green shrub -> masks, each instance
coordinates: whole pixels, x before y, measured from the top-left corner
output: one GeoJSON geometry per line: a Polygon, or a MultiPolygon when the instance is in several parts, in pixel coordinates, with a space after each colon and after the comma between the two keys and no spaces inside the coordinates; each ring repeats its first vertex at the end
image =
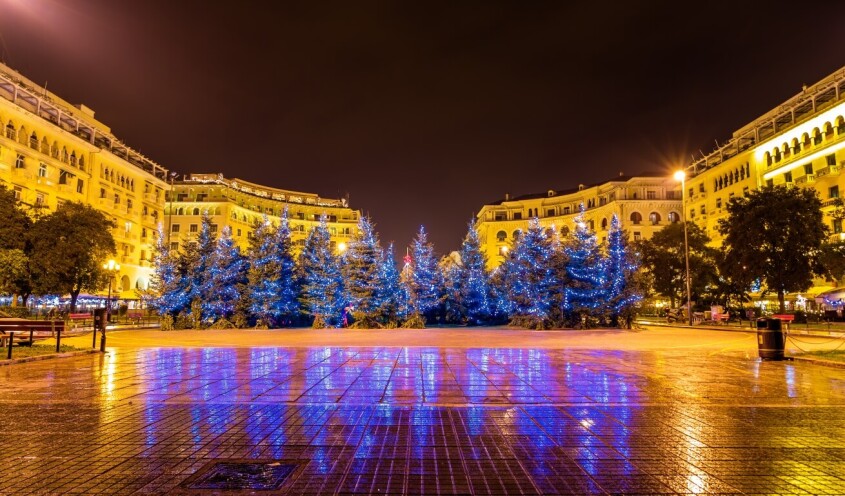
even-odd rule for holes
{"type": "Polygon", "coordinates": [[[403,322],[401,326],[402,328],[415,329],[425,329],[425,320],[422,316],[418,315],[413,315],[403,322]]]}

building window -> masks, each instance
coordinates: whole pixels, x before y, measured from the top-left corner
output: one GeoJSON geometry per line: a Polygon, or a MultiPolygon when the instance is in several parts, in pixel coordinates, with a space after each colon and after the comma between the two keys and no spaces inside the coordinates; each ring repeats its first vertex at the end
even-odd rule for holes
{"type": "Polygon", "coordinates": [[[21,200],[22,194],[22,187],[18,186],[15,186],[14,189],[14,195],[16,200],[19,201],[21,200]]]}
{"type": "Polygon", "coordinates": [[[826,156],[826,162],[828,166],[831,166],[836,165],[836,159],[835,154],[831,154],[826,156]]]}
{"type": "Polygon", "coordinates": [[[705,186],[703,182],[699,184],[699,192],[704,193],[705,191],[705,186]]]}
{"type": "Polygon", "coordinates": [[[47,176],[47,165],[43,163],[40,163],[39,166],[38,176],[41,177],[46,178],[47,176]]]}
{"type": "Polygon", "coordinates": [[[630,217],[631,222],[635,225],[639,225],[642,221],[642,216],[641,214],[637,212],[633,212],[630,217]]]}
{"type": "Polygon", "coordinates": [[[791,170],[790,172],[785,172],[784,174],[784,178],[785,182],[790,183],[793,181],[792,174],[791,170]]]}
{"type": "Polygon", "coordinates": [[[120,203],[120,198],[118,194],[114,194],[114,204],[116,204],[116,205],[120,203]]]}
{"type": "Polygon", "coordinates": [[[196,224],[191,224],[189,228],[190,233],[197,233],[198,231],[198,225],[196,224]]]}
{"type": "Polygon", "coordinates": [[[143,227],[142,226],[141,233],[141,237],[142,239],[146,239],[147,237],[147,229],[143,227]]]}
{"type": "MultiPolygon", "coordinates": [[[[210,227],[210,232],[212,233],[216,233],[218,230],[218,225],[216,224],[211,224],[210,227]]],[[[333,230],[336,228],[332,228],[333,230]]]]}
{"type": "Polygon", "coordinates": [[[721,198],[717,198],[716,201],[716,207],[720,209],[721,209],[722,205],[722,201],[721,198]]]}
{"type": "MultiPolygon", "coordinates": [[[[504,212],[495,212],[494,215],[494,220],[497,221],[502,221],[506,220],[506,213],[504,212]]],[[[304,214],[300,213],[297,214],[299,219],[304,219],[304,214]]]]}
{"type": "MultiPolygon", "coordinates": [[[[514,212],[513,217],[514,220],[521,220],[522,218],[522,213],[520,212],[514,212]]],[[[530,217],[530,212],[531,210],[529,208],[529,215],[530,217]]]]}
{"type": "Polygon", "coordinates": [[[747,186],[743,188],[743,196],[748,196],[749,194],[749,187],[747,186]]]}
{"type": "Polygon", "coordinates": [[[690,218],[694,218],[695,216],[695,210],[696,209],[692,208],[690,210],[690,218]]]}
{"type": "Polygon", "coordinates": [[[773,187],[774,184],[773,179],[768,179],[766,182],[766,186],[769,187],[773,187]]]}
{"type": "Polygon", "coordinates": [[[842,233],[842,220],[840,219],[834,219],[832,224],[833,228],[833,232],[836,234],[842,233]]]}
{"type": "Polygon", "coordinates": [[[634,237],[634,241],[639,241],[642,239],[641,232],[639,232],[635,231],[633,234],[634,237]]]}
{"type": "Polygon", "coordinates": [[[680,221],[680,217],[678,213],[674,212],[670,212],[668,216],[668,219],[670,223],[676,223],[680,221]]]}
{"type": "Polygon", "coordinates": [[[814,170],[813,169],[813,165],[812,163],[808,163],[803,166],[805,174],[809,175],[813,174],[814,170]]]}
{"type": "Polygon", "coordinates": [[[547,209],[547,216],[550,217],[555,216],[555,210],[553,209],[547,209]]]}
{"type": "Polygon", "coordinates": [[[650,223],[653,225],[659,225],[662,219],[661,218],[660,214],[657,212],[651,212],[649,216],[650,223]]]}
{"type": "Polygon", "coordinates": [[[839,194],[838,185],[836,186],[831,186],[829,189],[829,198],[833,199],[835,198],[839,198],[839,194]]]}
{"type": "Polygon", "coordinates": [[[21,154],[17,154],[15,164],[15,168],[20,169],[26,168],[25,167],[25,159],[24,155],[21,154]]]}
{"type": "Polygon", "coordinates": [[[127,205],[127,209],[131,209],[133,204],[132,199],[127,199],[126,203],[127,205]]]}
{"type": "Polygon", "coordinates": [[[497,241],[499,242],[503,242],[506,240],[507,236],[506,232],[504,231],[499,231],[496,235],[497,241]]]}
{"type": "Polygon", "coordinates": [[[656,192],[654,191],[649,190],[648,192],[647,190],[647,196],[646,198],[651,200],[656,199],[656,192]]]}
{"type": "Polygon", "coordinates": [[[691,198],[693,196],[694,192],[694,188],[689,188],[688,193],[688,197],[691,198]]]}
{"type": "Polygon", "coordinates": [[[59,184],[64,185],[68,184],[68,178],[69,174],[65,171],[64,170],[60,170],[59,177],[59,184]]]}
{"type": "Polygon", "coordinates": [[[179,233],[180,231],[180,224],[173,224],[171,227],[171,233],[179,233]]]}
{"type": "Polygon", "coordinates": [[[239,229],[237,229],[237,235],[238,237],[242,236],[242,231],[239,227],[239,229]]]}
{"type": "Polygon", "coordinates": [[[45,202],[45,195],[42,193],[38,192],[36,195],[36,199],[35,204],[38,206],[44,206],[45,202]]]}
{"type": "Polygon", "coordinates": [[[173,251],[178,251],[179,246],[178,242],[173,242],[171,243],[170,244],[170,250],[173,251]]]}
{"type": "Polygon", "coordinates": [[[570,207],[564,207],[563,210],[563,215],[570,214],[570,207]]]}

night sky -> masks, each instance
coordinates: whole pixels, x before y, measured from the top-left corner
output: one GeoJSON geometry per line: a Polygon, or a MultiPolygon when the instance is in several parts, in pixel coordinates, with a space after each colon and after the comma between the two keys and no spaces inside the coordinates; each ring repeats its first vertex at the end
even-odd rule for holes
{"type": "Polygon", "coordinates": [[[217,172],[271,186],[317,193],[328,198],[349,195],[352,206],[372,215],[383,241],[394,240],[400,253],[423,223],[441,254],[458,247],[470,219],[483,204],[513,195],[569,188],[648,170],[672,170],[699,150],[708,152],[740,127],[845,64],[845,2],[620,2],[549,2],[304,2],[188,1],[0,0],[0,55],[7,64],[71,102],[87,104],[125,142],[176,173],[217,172]]]}

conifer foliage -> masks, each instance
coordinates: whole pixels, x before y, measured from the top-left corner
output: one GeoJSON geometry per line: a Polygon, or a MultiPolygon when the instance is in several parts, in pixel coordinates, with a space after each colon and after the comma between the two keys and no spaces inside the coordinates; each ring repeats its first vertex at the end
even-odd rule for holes
{"type": "Polygon", "coordinates": [[[487,259],[481,249],[481,245],[475,223],[471,221],[460,251],[460,266],[456,274],[458,278],[459,309],[466,322],[471,325],[481,325],[489,319],[491,312],[491,291],[489,277],[487,270],[487,259]]]}
{"type": "Polygon", "coordinates": [[[355,315],[356,320],[359,325],[367,327],[374,326],[378,317],[379,302],[383,289],[380,285],[382,253],[378,238],[374,231],[370,220],[363,216],[359,220],[357,233],[349,243],[344,254],[341,273],[346,292],[346,298],[355,315]]]}
{"type": "Polygon", "coordinates": [[[343,310],[346,305],[344,286],[341,271],[341,262],[332,245],[326,218],[323,215],[318,226],[311,230],[306,240],[300,259],[300,268],[303,287],[303,302],[310,314],[314,316],[313,328],[333,327],[340,324],[343,310]]]}
{"type": "Polygon", "coordinates": [[[405,268],[406,273],[402,280],[407,295],[408,317],[415,320],[413,327],[419,327],[418,323],[422,321],[434,311],[440,302],[441,284],[441,279],[434,253],[433,246],[428,240],[427,233],[422,225],[412,243],[410,263],[405,268]]]}

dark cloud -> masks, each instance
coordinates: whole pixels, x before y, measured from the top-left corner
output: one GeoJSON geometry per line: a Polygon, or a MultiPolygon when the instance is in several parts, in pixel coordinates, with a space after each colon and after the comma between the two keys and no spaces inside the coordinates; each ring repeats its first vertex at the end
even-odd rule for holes
{"type": "Polygon", "coordinates": [[[840,36],[845,18],[845,4],[834,2],[807,4],[764,2],[548,2],[234,2],[184,1],[0,0],[0,49],[6,62],[71,101],[85,103],[125,141],[167,167],[180,172],[216,171],[264,184],[334,196],[350,195],[352,205],[372,214],[384,239],[405,246],[421,223],[426,225],[440,253],[457,247],[469,218],[482,204],[512,194],[567,188],[627,173],[670,167],[700,150],[706,151],[739,127],[843,65],[840,36]]]}

